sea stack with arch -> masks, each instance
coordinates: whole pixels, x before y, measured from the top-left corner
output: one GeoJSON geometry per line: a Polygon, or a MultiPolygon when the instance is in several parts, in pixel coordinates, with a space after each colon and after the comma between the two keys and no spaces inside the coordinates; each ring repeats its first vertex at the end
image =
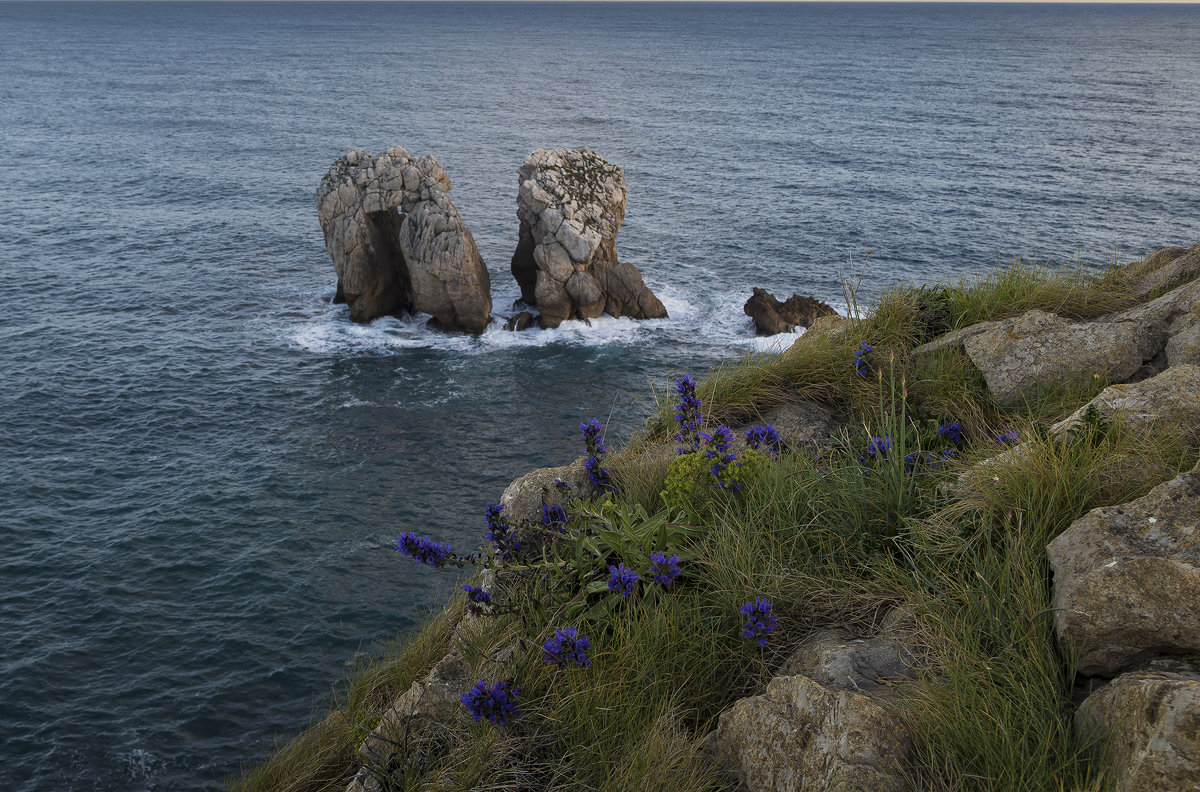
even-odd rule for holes
{"type": "Polygon", "coordinates": [[[337,160],[322,180],[316,195],[318,216],[338,278],[336,301],[347,303],[352,320],[364,323],[385,315],[420,312],[432,315],[432,324],[446,330],[483,333],[491,315],[490,277],[472,236],[449,197],[451,182],[437,159],[430,155],[415,157],[399,146],[377,155],[355,148],[337,160]]]}
{"type": "Polygon", "coordinates": [[[626,204],[626,186],[623,170],[586,147],[581,149],[537,150],[529,154],[519,172],[518,217],[520,224],[518,245],[511,262],[511,270],[520,287],[523,301],[539,310],[538,323],[544,328],[552,328],[569,319],[591,319],[606,313],[618,318],[624,316],[639,319],[668,318],[664,305],[645,284],[639,271],[631,264],[617,260],[614,240],[623,221],[626,204]]]}

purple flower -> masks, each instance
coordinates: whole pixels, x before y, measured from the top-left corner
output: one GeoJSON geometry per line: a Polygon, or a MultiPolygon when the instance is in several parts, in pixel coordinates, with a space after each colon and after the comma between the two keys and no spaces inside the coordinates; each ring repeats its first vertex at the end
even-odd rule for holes
{"type": "Polygon", "coordinates": [[[468,610],[473,613],[480,614],[484,612],[485,607],[491,605],[491,598],[489,593],[483,590],[481,586],[476,586],[469,584],[463,584],[462,589],[468,594],[468,610]]]}
{"type": "Polygon", "coordinates": [[[608,588],[610,592],[617,592],[627,599],[633,592],[639,578],[635,571],[626,567],[622,562],[617,565],[609,567],[610,575],[608,581],[608,588]]]}
{"type": "Polygon", "coordinates": [[[730,452],[732,441],[732,432],[726,425],[720,425],[712,434],[704,433],[703,438],[707,447],[706,452],[707,459],[714,460],[710,470],[721,488],[729,488],[735,491],[741,490],[741,484],[737,482],[727,482],[724,476],[726,468],[737,459],[736,453],[730,452]]]}
{"type": "Polygon", "coordinates": [[[868,465],[872,462],[886,459],[892,445],[890,438],[884,437],[885,438],[872,437],[869,442],[864,455],[859,455],[858,460],[862,465],[868,465]]]}
{"type": "Polygon", "coordinates": [[[769,634],[774,631],[776,624],[776,618],[771,613],[771,604],[764,598],[758,597],[754,601],[745,603],[741,606],[740,613],[747,618],[742,629],[742,637],[757,642],[762,648],[767,645],[769,634]]]}
{"type": "Polygon", "coordinates": [[[592,485],[598,488],[606,488],[610,486],[611,482],[609,471],[602,464],[604,456],[609,449],[601,440],[604,428],[596,418],[579,425],[588,456],[584,463],[584,468],[592,485]]]}
{"type": "Polygon", "coordinates": [[[448,543],[433,541],[429,536],[419,537],[414,532],[404,532],[398,537],[396,548],[399,552],[412,557],[417,561],[433,567],[440,567],[444,565],[447,555],[453,551],[448,543]]]}
{"type": "Polygon", "coordinates": [[[938,429],[939,435],[946,438],[955,445],[961,445],[965,439],[960,422],[942,424],[938,429]]]}
{"type": "Polygon", "coordinates": [[[747,430],[745,434],[747,443],[750,447],[757,450],[761,449],[777,455],[785,446],[783,441],[774,428],[772,424],[755,426],[747,430]]]}
{"type": "Polygon", "coordinates": [[[542,523],[546,530],[561,533],[565,532],[566,526],[569,516],[566,511],[557,505],[548,505],[544,504],[542,507],[542,523]]]}
{"type": "Polygon", "coordinates": [[[869,345],[865,342],[862,342],[859,349],[854,352],[856,373],[862,377],[867,377],[869,370],[869,366],[871,362],[871,354],[874,350],[874,347],[869,345]]]}
{"type": "Polygon", "coordinates": [[[1006,430],[1001,433],[996,434],[994,437],[994,442],[1004,445],[1012,445],[1018,442],[1020,438],[1019,433],[1015,430],[1006,430]]]}
{"type": "Polygon", "coordinates": [[[519,695],[519,691],[513,687],[511,681],[499,681],[490,686],[481,678],[472,689],[460,695],[460,700],[476,723],[484,719],[493,724],[505,726],[508,718],[517,716],[519,713],[515,706],[515,701],[519,695]]]}
{"type": "Polygon", "coordinates": [[[686,375],[676,382],[675,389],[680,398],[675,409],[675,420],[679,426],[675,438],[680,445],[676,454],[682,455],[698,451],[701,445],[701,437],[700,433],[701,415],[700,410],[702,403],[696,396],[697,383],[690,375],[686,375]]]}
{"type": "Polygon", "coordinates": [[[662,552],[655,552],[650,555],[651,567],[647,575],[665,588],[669,588],[677,577],[681,574],[679,566],[679,556],[675,554],[668,556],[662,552]]]}
{"type": "Polygon", "coordinates": [[[487,538],[492,542],[498,557],[503,560],[511,560],[514,552],[518,549],[519,545],[514,528],[510,523],[503,504],[491,503],[485,506],[485,521],[487,528],[487,538]]]}
{"type": "Polygon", "coordinates": [[[565,668],[568,664],[572,663],[580,667],[587,667],[591,665],[591,661],[587,655],[587,651],[590,647],[590,641],[586,636],[579,634],[575,627],[567,627],[556,630],[554,637],[546,641],[542,648],[545,653],[544,662],[553,663],[560,668],[565,668]]]}

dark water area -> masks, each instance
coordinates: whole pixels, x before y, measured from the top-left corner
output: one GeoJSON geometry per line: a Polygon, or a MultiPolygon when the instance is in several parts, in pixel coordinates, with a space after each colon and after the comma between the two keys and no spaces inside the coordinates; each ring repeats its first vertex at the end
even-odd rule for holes
{"type": "Polygon", "coordinates": [[[619,440],[644,419],[652,384],[761,348],[740,308],[753,286],[812,294],[843,307],[840,280],[874,250],[862,281],[868,298],[893,283],[976,276],[1017,255],[1094,267],[1200,238],[1200,6],[713,4],[0,3],[0,623],[0,785],[9,790],[210,790],[320,712],[354,654],[412,629],[460,580],[396,556],[395,535],[413,529],[470,549],[482,543],[482,507],[523,471],[578,455],[577,423],[598,416],[619,440]],[[531,149],[589,145],[626,170],[630,201],[618,248],[668,304],[669,321],[569,323],[554,332],[453,337],[426,332],[420,317],[355,326],[331,300],[335,282],[314,209],[314,189],[344,149],[396,146],[438,156],[454,183],[452,194],[491,271],[497,314],[519,295],[506,267],[516,241],[516,170],[531,149]]]}

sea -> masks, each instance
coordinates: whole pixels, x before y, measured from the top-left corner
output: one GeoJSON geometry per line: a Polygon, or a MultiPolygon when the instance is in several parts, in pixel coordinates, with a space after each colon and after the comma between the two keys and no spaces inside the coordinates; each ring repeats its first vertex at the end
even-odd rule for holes
{"type": "Polygon", "coordinates": [[[395,552],[397,534],[412,530],[469,550],[483,544],[483,510],[518,474],[579,456],[579,422],[597,417],[615,444],[635,433],[673,378],[786,347],[796,335],[757,339],[741,307],[754,287],[819,297],[844,312],[895,285],[975,278],[1020,257],[1093,271],[1200,235],[1200,5],[448,2],[0,2],[0,786],[7,790],[214,790],[326,711],[349,667],[390,640],[404,638],[463,581],[464,572],[423,568],[395,552]],[[355,324],[333,299],[336,281],[313,204],[319,179],[346,149],[401,147],[439,158],[492,277],[496,322],[480,337],[435,333],[420,315],[355,324]],[[505,332],[500,325],[520,293],[508,270],[517,239],[517,169],[533,149],[590,146],[626,172],[629,208],[616,245],[668,306],[669,320],[568,322],[554,331],[505,332]]]}

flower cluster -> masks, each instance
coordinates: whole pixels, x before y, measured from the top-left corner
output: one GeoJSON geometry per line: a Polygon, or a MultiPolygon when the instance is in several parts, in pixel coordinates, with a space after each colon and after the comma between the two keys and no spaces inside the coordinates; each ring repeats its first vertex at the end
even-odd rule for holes
{"type": "Polygon", "coordinates": [[[584,465],[585,470],[592,485],[598,488],[606,488],[610,485],[609,470],[603,466],[603,458],[609,449],[603,443],[601,439],[604,428],[598,420],[593,419],[579,425],[588,456],[585,460],[584,465]]]}
{"type": "Polygon", "coordinates": [[[736,453],[731,452],[732,434],[729,428],[721,424],[712,434],[704,433],[703,438],[707,448],[706,455],[709,460],[713,460],[711,467],[711,472],[721,488],[729,488],[735,491],[740,490],[741,486],[739,482],[727,482],[724,476],[725,472],[729,465],[737,459],[736,453]]]}
{"type": "Polygon", "coordinates": [[[627,567],[622,562],[617,565],[609,567],[610,575],[608,581],[608,591],[620,593],[626,600],[633,592],[639,578],[635,571],[627,567]]]}
{"type": "Polygon", "coordinates": [[[950,448],[942,451],[940,455],[936,455],[931,453],[916,453],[910,454],[905,457],[905,473],[912,473],[918,465],[924,465],[931,470],[937,470],[954,458],[959,454],[956,448],[950,448]]]}
{"type": "Polygon", "coordinates": [[[860,376],[865,378],[869,372],[869,366],[871,362],[871,355],[874,351],[874,347],[862,341],[859,348],[854,352],[856,373],[860,376]]]}
{"type": "Polygon", "coordinates": [[[650,555],[651,566],[647,575],[665,588],[669,588],[677,577],[681,574],[679,566],[679,557],[676,553],[669,556],[662,552],[655,552],[650,555]]]}
{"type": "Polygon", "coordinates": [[[747,618],[742,629],[742,637],[757,642],[762,648],[767,645],[769,634],[774,631],[776,623],[776,617],[771,614],[771,604],[764,598],[758,597],[752,602],[747,602],[741,605],[740,613],[747,618]]]}
{"type": "Polygon", "coordinates": [[[886,459],[891,447],[891,440],[887,437],[882,438],[872,437],[869,442],[864,454],[858,456],[858,461],[863,465],[869,465],[870,463],[886,459]]]}
{"type": "Polygon", "coordinates": [[[396,548],[399,552],[412,557],[417,561],[433,567],[440,567],[444,565],[448,554],[452,552],[451,546],[446,543],[433,541],[429,536],[419,537],[414,532],[404,532],[398,537],[396,548]]]}
{"type": "Polygon", "coordinates": [[[544,662],[556,664],[559,668],[564,668],[571,663],[581,667],[587,667],[591,665],[591,661],[587,655],[587,651],[590,647],[590,640],[584,635],[579,634],[575,627],[567,627],[556,630],[554,637],[546,641],[542,647],[545,653],[544,662]]]}
{"type": "Polygon", "coordinates": [[[758,450],[763,450],[777,455],[781,450],[785,448],[785,444],[771,423],[764,426],[755,426],[747,430],[745,434],[746,440],[749,447],[758,450]]]}
{"type": "Polygon", "coordinates": [[[507,719],[519,715],[514,702],[519,697],[519,692],[510,681],[499,681],[490,686],[481,678],[472,689],[460,696],[461,701],[476,723],[484,719],[491,723],[503,726],[507,724],[507,719]]]}
{"type": "Polygon", "coordinates": [[[476,586],[469,584],[463,584],[462,589],[468,594],[468,609],[474,613],[482,613],[484,608],[491,604],[491,597],[489,593],[483,590],[481,586],[476,586]]]}
{"type": "Polygon", "coordinates": [[[960,422],[941,424],[938,429],[939,435],[947,439],[956,446],[960,445],[964,442],[965,438],[960,422]]]}
{"type": "Polygon", "coordinates": [[[485,512],[485,521],[487,528],[487,538],[492,542],[498,557],[503,560],[511,560],[514,552],[518,549],[519,544],[515,530],[509,521],[503,504],[491,503],[486,505],[485,512]]]}
{"type": "Polygon", "coordinates": [[[544,504],[542,507],[542,524],[546,530],[561,533],[565,532],[569,515],[563,508],[557,505],[550,505],[544,504]]]}
{"type": "Polygon", "coordinates": [[[686,375],[676,382],[675,388],[680,400],[675,409],[675,421],[679,424],[675,438],[680,445],[677,452],[679,456],[700,450],[701,440],[700,432],[702,403],[696,396],[696,382],[690,375],[686,375]]]}
{"type": "Polygon", "coordinates": [[[1000,433],[999,433],[994,436],[994,441],[999,444],[1006,445],[1012,445],[1018,442],[1020,438],[1019,433],[1015,430],[1006,430],[1000,433]]]}

